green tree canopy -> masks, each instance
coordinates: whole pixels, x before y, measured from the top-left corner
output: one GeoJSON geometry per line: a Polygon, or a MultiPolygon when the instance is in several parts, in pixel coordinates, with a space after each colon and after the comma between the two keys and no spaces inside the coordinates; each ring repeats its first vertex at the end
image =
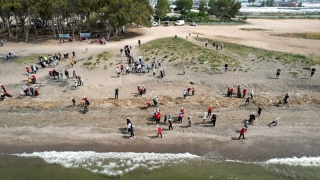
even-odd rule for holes
{"type": "Polygon", "coordinates": [[[155,13],[159,18],[161,18],[165,17],[168,11],[170,5],[168,0],[158,0],[157,5],[154,7],[156,8],[155,13]]]}
{"type": "Polygon", "coordinates": [[[192,0],[176,0],[175,5],[176,3],[177,8],[180,12],[182,14],[186,14],[186,12],[192,8],[193,2],[192,0]]]}
{"type": "Polygon", "coordinates": [[[230,21],[230,18],[235,18],[236,14],[238,14],[239,10],[241,7],[241,2],[237,2],[234,0],[210,0],[208,5],[210,8],[208,11],[209,14],[214,15],[217,17],[222,18],[229,19],[230,21]]]}

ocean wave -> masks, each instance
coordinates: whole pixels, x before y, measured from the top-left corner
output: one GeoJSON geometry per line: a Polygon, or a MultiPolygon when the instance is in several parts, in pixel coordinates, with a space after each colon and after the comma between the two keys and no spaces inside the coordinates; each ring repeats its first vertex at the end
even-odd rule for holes
{"type": "Polygon", "coordinates": [[[320,157],[302,157],[300,158],[294,157],[292,158],[279,158],[271,159],[265,162],[265,164],[283,164],[293,166],[303,166],[316,167],[320,167],[320,157]]]}
{"type": "Polygon", "coordinates": [[[59,164],[65,167],[70,168],[83,168],[88,170],[94,173],[99,173],[104,174],[110,176],[120,176],[141,167],[141,168],[145,168],[150,170],[161,167],[166,164],[172,164],[186,162],[192,159],[197,159],[201,157],[192,154],[186,153],[175,154],[167,153],[159,154],[161,153],[138,153],[128,152],[124,153],[120,152],[116,152],[100,153],[92,151],[86,151],[74,152],[70,151],[62,152],[50,151],[48,152],[36,152],[29,154],[25,153],[21,154],[11,154],[19,157],[38,157],[42,159],[46,162],[50,164],[59,164]]]}

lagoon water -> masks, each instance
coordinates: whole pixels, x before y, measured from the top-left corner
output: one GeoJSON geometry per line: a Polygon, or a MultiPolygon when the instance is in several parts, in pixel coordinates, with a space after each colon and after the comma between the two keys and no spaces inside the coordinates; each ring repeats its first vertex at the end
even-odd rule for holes
{"type": "Polygon", "coordinates": [[[320,157],[307,157],[295,158],[273,159],[263,162],[242,162],[234,160],[229,160],[217,162],[206,158],[186,153],[182,154],[154,153],[99,153],[90,151],[78,152],[57,152],[53,151],[49,152],[38,152],[26,154],[0,155],[0,179],[12,180],[25,179],[44,179],[48,180],[53,179],[131,179],[185,179],[244,179],[249,180],[262,179],[301,179],[305,180],[312,179],[320,179],[320,157]]]}

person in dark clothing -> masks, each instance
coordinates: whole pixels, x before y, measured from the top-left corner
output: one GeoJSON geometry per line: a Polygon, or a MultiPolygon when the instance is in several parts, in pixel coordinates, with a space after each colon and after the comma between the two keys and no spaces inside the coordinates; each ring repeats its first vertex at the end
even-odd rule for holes
{"type": "Polygon", "coordinates": [[[288,98],[289,100],[290,94],[288,92],[285,96],[284,100],[282,101],[284,101],[283,105],[287,104],[288,102],[288,98]]]}
{"type": "Polygon", "coordinates": [[[249,104],[251,97],[249,95],[249,98],[248,96],[244,105],[247,106],[249,104]]]}
{"type": "Polygon", "coordinates": [[[276,78],[279,78],[281,70],[280,68],[277,69],[276,78]]]}
{"type": "Polygon", "coordinates": [[[130,137],[134,137],[135,136],[134,133],[134,129],[135,127],[131,121],[130,133],[130,137]]]}
{"type": "Polygon", "coordinates": [[[213,124],[213,126],[215,126],[216,120],[216,115],[214,114],[212,114],[211,120],[213,124]]]}
{"type": "Polygon", "coordinates": [[[67,78],[68,80],[69,78],[69,71],[68,73],[67,69],[65,69],[65,75],[67,78]]]}
{"type": "Polygon", "coordinates": [[[257,117],[260,117],[262,109],[262,106],[259,106],[257,114],[257,117]]]}
{"type": "Polygon", "coordinates": [[[115,99],[119,99],[118,98],[119,89],[117,87],[115,90],[115,99]]]}
{"type": "Polygon", "coordinates": [[[225,67],[225,72],[229,71],[228,70],[228,64],[226,63],[224,67],[225,67]]]}
{"type": "Polygon", "coordinates": [[[309,78],[310,80],[313,76],[316,70],[316,68],[312,68],[311,71],[311,73],[309,78]]]}
{"type": "Polygon", "coordinates": [[[72,55],[73,53],[73,59],[75,56],[75,52],[73,50],[72,55]]]}
{"type": "Polygon", "coordinates": [[[74,98],[72,96],[72,100],[73,106],[76,106],[75,102],[76,104],[76,102],[74,98]]]}
{"type": "Polygon", "coordinates": [[[140,39],[139,38],[138,43],[140,47],[141,43],[140,39]]]}

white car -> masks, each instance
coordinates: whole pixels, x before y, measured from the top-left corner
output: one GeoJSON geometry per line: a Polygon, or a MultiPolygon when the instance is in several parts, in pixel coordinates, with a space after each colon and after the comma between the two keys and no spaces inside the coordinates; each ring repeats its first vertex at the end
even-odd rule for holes
{"type": "Polygon", "coordinates": [[[173,24],[176,26],[181,26],[185,24],[185,21],[183,20],[178,20],[173,24]]]}
{"type": "Polygon", "coordinates": [[[152,24],[152,26],[159,26],[158,22],[153,21],[152,24]]]}

